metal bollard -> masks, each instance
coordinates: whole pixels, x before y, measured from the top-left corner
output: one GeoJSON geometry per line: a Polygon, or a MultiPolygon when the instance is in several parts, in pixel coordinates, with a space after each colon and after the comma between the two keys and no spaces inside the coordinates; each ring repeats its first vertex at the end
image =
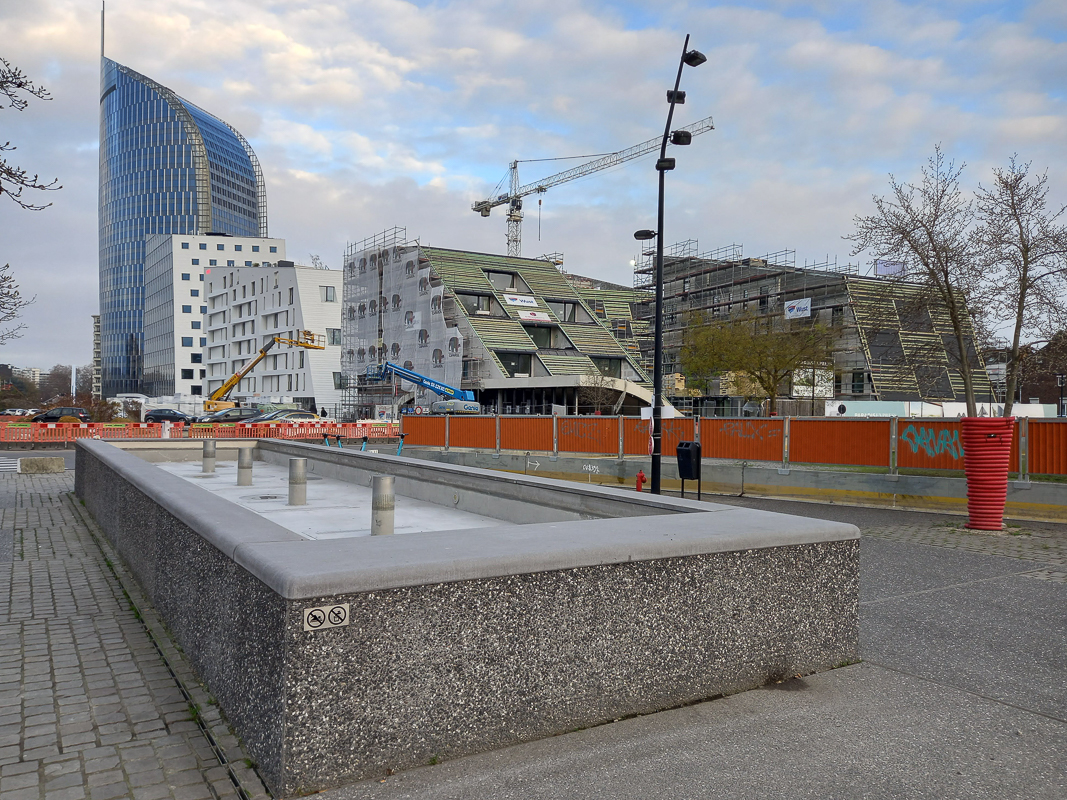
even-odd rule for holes
{"type": "Polygon", "coordinates": [[[203,447],[202,470],[203,474],[210,474],[215,472],[216,458],[216,444],[215,440],[204,440],[203,447]]]}
{"type": "Polygon", "coordinates": [[[371,535],[390,535],[394,533],[394,515],[395,507],[394,476],[373,476],[372,481],[372,516],[371,535]]]}
{"type": "Polygon", "coordinates": [[[238,452],[237,486],[252,486],[252,479],[253,452],[251,447],[241,447],[238,452]]]}
{"type": "Polygon", "coordinates": [[[307,458],[289,458],[289,485],[288,506],[306,505],[307,483],[307,458]]]}

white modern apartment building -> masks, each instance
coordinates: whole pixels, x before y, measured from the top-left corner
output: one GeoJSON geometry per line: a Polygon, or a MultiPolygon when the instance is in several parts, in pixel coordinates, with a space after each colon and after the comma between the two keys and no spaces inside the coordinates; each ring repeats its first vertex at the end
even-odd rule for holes
{"type": "Polygon", "coordinates": [[[16,367],[12,369],[12,374],[17,377],[21,378],[31,383],[35,386],[40,386],[41,376],[41,370],[38,368],[22,368],[16,367]]]}
{"type": "Polygon", "coordinates": [[[277,344],[233,391],[229,399],[247,402],[297,403],[306,408],[335,407],[341,400],[340,379],[342,271],[297,265],[284,259],[271,265],[213,268],[205,276],[208,309],[204,324],[204,395],[209,395],[245,366],[275,336],[291,339],[302,329],[324,337],[326,349],[316,350],[277,344]]]}
{"type": "Polygon", "coordinates": [[[208,288],[212,276],[242,268],[271,268],[286,257],[284,240],[214,234],[201,235],[157,234],[147,238],[144,273],[145,297],[142,393],[154,397],[177,395],[207,395],[205,354],[208,343],[206,316],[208,312],[208,288]]]}

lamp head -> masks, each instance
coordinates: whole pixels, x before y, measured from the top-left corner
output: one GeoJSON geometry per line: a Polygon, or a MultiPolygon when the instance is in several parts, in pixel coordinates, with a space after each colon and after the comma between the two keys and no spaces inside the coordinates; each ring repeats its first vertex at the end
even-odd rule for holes
{"type": "Polygon", "coordinates": [[[685,53],[682,60],[685,64],[692,67],[698,66],[706,62],[707,60],[706,56],[697,50],[690,50],[685,53]]]}
{"type": "Polygon", "coordinates": [[[641,241],[650,240],[656,237],[657,234],[655,230],[643,229],[635,232],[633,237],[637,240],[641,241]]]}

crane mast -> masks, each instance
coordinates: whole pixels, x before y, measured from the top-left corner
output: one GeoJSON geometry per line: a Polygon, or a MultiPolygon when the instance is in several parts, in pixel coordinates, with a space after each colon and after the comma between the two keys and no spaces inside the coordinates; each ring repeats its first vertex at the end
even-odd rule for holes
{"type": "MultiPolygon", "coordinates": [[[[526,185],[520,185],[518,171],[519,160],[511,162],[509,169],[509,193],[472,203],[472,209],[485,217],[489,217],[492,208],[507,204],[507,235],[508,255],[516,257],[521,255],[522,198],[533,193],[543,193],[552,187],[617,165],[655,151],[661,146],[662,137],[658,136],[639,144],[595,159],[578,166],[526,185]]],[[[678,129],[690,132],[694,136],[714,129],[713,117],[709,117],[678,129]]]]}

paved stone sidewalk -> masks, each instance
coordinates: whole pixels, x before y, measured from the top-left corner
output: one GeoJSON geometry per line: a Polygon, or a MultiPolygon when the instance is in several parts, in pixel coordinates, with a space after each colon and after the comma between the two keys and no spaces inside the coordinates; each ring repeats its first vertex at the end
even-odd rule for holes
{"type": "Polygon", "coordinates": [[[73,472],[44,476],[0,475],[0,797],[4,800],[109,800],[113,798],[193,800],[267,796],[219,713],[131,580],[105,545],[99,544],[72,494],[73,472]]]}
{"type": "Polygon", "coordinates": [[[863,529],[863,535],[893,540],[962,550],[984,554],[1037,562],[1047,567],[1035,569],[1028,577],[1064,583],[1067,579],[1067,533],[1062,525],[1039,523],[1010,523],[1004,532],[978,532],[963,528],[963,521],[931,524],[906,524],[863,529]]]}

